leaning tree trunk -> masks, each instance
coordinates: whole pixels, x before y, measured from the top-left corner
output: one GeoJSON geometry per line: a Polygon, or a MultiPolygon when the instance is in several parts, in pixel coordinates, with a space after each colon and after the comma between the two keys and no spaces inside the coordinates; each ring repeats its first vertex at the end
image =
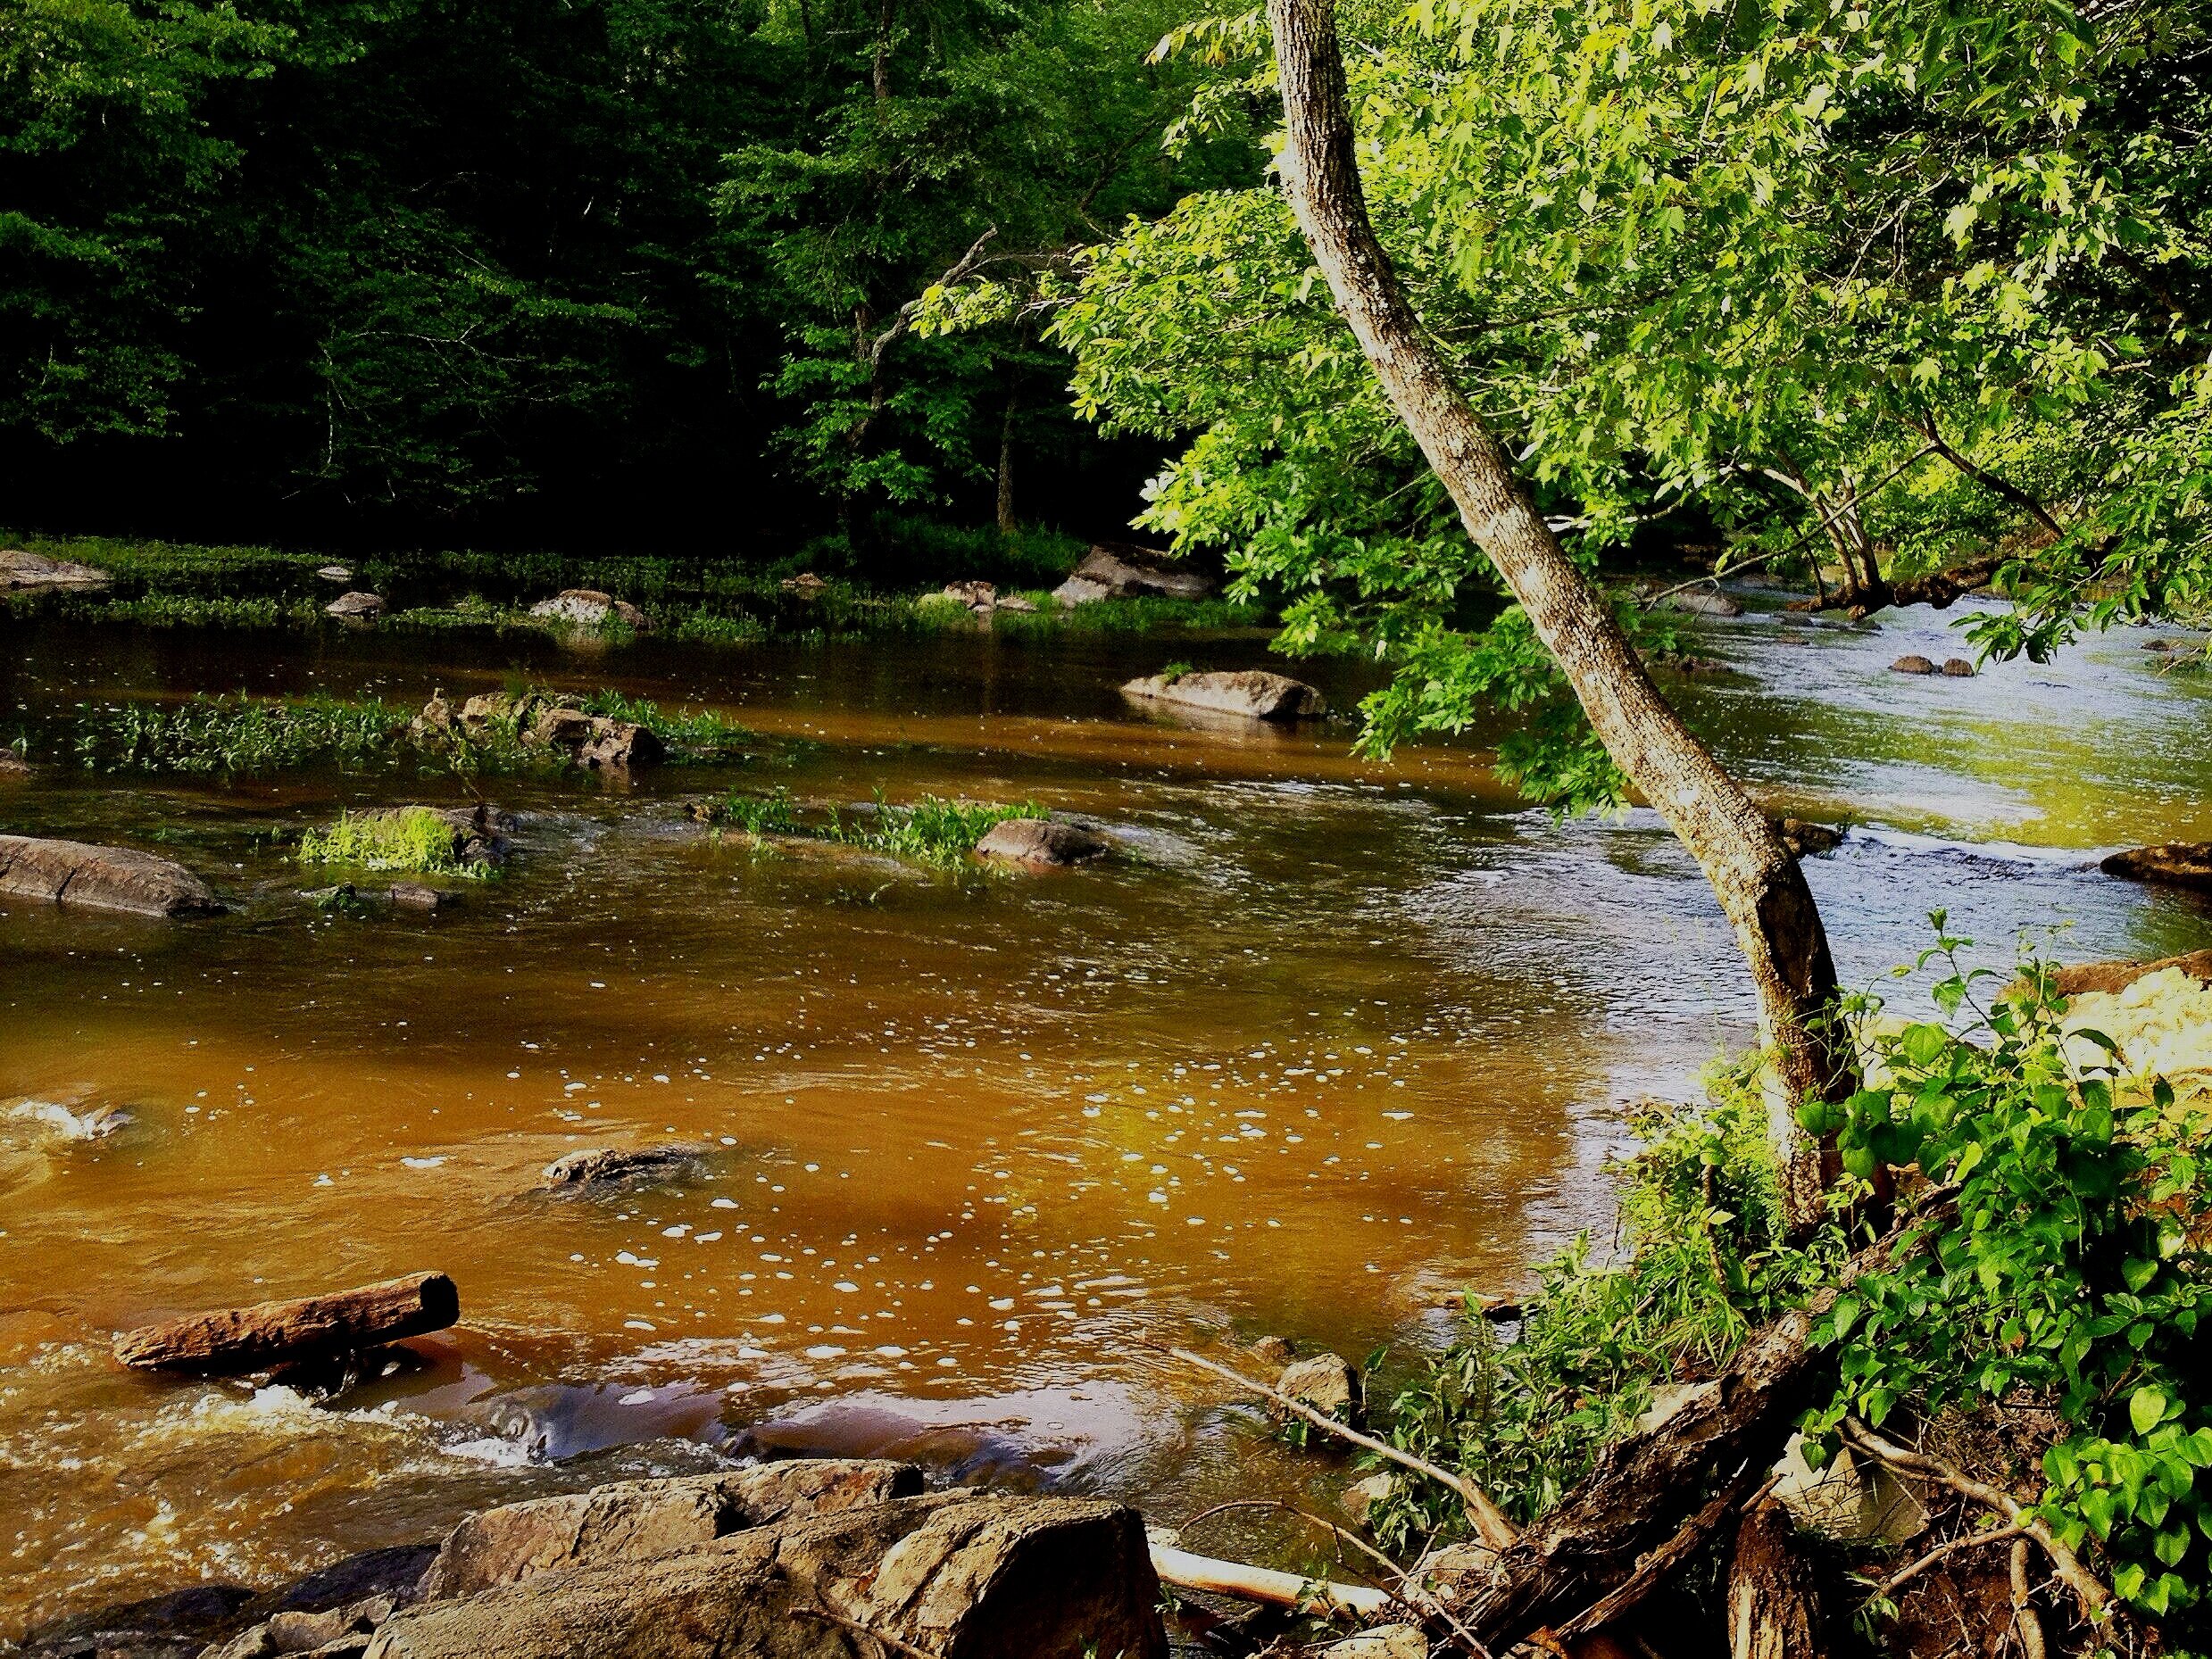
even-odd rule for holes
{"type": "MultiPolygon", "coordinates": [[[[1571,563],[1528,497],[1505,450],[1477,415],[1422,328],[1368,220],[1359,170],[1332,0],[1268,0],[1288,137],[1280,165],[1290,199],[1316,261],[1393,406],[1452,496],[1467,532],[1493,563],[1568,678],[1608,751],[1700,862],[1749,961],[1785,1104],[1839,1097],[1853,1084],[1847,1045],[1830,1024],[1837,982],[1820,917],[1801,870],[1766,817],[1660,695],[1609,610],[1571,563]]],[[[1821,1157],[1802,1149],[1785,1159],[1785,1199],[1793,1227],[1816,1218],[1825,1174],[1821,1157]]],[[[1786,1114],[1777,1114],[1777,1139],[1792,1141],[1786,1114]]]]}

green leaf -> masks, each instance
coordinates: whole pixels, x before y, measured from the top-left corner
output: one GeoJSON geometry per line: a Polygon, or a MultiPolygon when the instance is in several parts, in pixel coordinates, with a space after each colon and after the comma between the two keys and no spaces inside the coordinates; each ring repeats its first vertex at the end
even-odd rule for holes
{"type": "Polygon", "coordinates": [[[2165,1418],[2170,1404],[2165,1393],[2154,1385],[2146,1385],[2136,1389],[2130,1398],[2128,1409],[2131,1422],[2139,1435],[2146,1434],[2165,1418]]]}

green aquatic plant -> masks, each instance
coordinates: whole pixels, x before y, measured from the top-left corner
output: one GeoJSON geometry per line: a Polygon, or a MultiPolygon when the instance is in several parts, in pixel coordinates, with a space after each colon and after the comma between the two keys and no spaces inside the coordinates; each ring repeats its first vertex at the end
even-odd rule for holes
{"type": "Polygon", "coordinates": [[[92,708],[80,719],[74,751],[82,765],[93,769],[163,771],[194,774],[263,771],[321,763],[358,770],[395,765],[403,750],[408,712],[377,700],[349,701],[318,693],[306,698],[284,701],[199,695],[178,704],[129,703],[92,708]]]}
{"type": "Polygon", "coordinates": [[[345,867],[378,873],[400,873],[485,879],[494,873],[490,865],[464,861],[460,853],[461,836],[446,816],[425,807],[357,814],[346,812],[328,830],[307,830],[302,836],[295,856],[301,865],[345,867]]]}
{"type": "MultiPolygon", "coordinates": [[[[669,710],[650,700],[632,696],[617,690],[605,688],[574,699],[574,705],[587,714],[640,726],[658,738],[674,759],[706,761],[744,757],[757,750],[760,739],[752,730],[713,711],[669,710]]],[[[557,700],[558,694],[542,691],[532,693],[542,705],[557,700]]]]}
{"type": "Polygon", "coordinates": [[[738,828],[755,837],[772,834],[796,836],[876,852],[940,868],[957,868],[968,863],[977,842],[995,825],[1011,818],[1044,816],[1044,809],[1033,800],[1004,805],[926,795],[909,806],[877,803],[848,815],[834,808],[803,815],[785,792],[764,795],[734,792],[694,809],[694,816],[711,825],[738,828]]]}

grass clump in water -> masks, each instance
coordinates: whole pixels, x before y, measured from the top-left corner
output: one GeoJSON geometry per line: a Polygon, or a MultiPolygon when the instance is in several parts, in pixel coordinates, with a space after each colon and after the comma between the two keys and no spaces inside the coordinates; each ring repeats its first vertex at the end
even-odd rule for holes
{"type": "Polygon", "coordinates": [[[129,704],[94,709],[80,724],[76,747],[77,758],[88,768],[203,773],[263,771],[322,763],[355,770],[397,762],[409,713],[377,700],[349,701],[320,693],[295,701],[199,696],[179,705],[129,704]]]}
{"type": "Polygon", "coordinates": [[[296,857],[302,865],[339,866],[372,872],[485,879],[493,872],[488,865],[466,861],[460,855],[454,826],[445,816],[425,807],[362,814],[342,813],[337,823],[326,831],[309,830],[303,835],[296,857]]]}
{"type": "Polygon", "coordinates": [[[1005,805],[926,795],[909,806],[874,805],[848,816],[834,808],[816,815],[803,815],[786,794],[760,795],[733,792],[694,809],[694,816],[712,826],[739,828],[756,839],[771,835],[792,836],[852,847],[948,870],[967,865],[977,842],[997,824],[1012,818],[1044,817],[1045,809],[1034,800],[1005,805]]]}

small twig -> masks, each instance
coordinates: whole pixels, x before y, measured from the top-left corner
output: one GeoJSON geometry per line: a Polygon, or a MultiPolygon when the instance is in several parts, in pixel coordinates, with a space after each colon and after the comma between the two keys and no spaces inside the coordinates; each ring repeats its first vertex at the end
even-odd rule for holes
{"type": "Polygon", "coordinates": [[[943,1659],[943,1656],[857,1622],[820,1608],[799,1606],[791,1610],[795,1615],[833,1624],[851,1632],[868,1638],[887,1651],[904,1655],[909,1659],[943,1659]]]}
{"type": "Polygon", "coordinates": [[[1502,1550],[1518,1539],[1518,1530],[1487,1495],[1470,1481],[1354,1429],[1284,1393],[1185,1349],[1144,1345],[1230,1381],[1331,1434],[1447,1487],[1460,1495],[1479,1539],[1492,1549],[1502,1550]]]}
{"type": "Polygon", "coordinates": [[[1840,1431],[1846,1442],[1894,1469],[1938,1481],[1957,1492],[1997,1512],[2027,1538],[2038,1544],[2051,1560],[2059,1579],[2074,1595],[2093,1623],[2101,1621],[2111,1608],[2112,1594],[2083,1564],[2078,1556],[2008,1492],[1974,1479],[1938,1459],[1890,1441],[1855,1418],[1845,1418],[1840,1431]]]}
{"type": "Polygon", "coordinates": [[[1771,1473],[1753,1489],[1758,1466],[1753,1464],[1740,1472],[1718,1494],[1684,1522],[1677,1531],[1642,1557],[1628,1578],[1582,1613],[1554,1628],[1562,1641],[1591,1634],[1617,1621],[1654,1590],[1664,1579],[1708,1539],[1732,1509],[1753,1507],[1771,1492],[1780,1477],[1771,1473]]]}
{"type": "Polygon", "coordinates": [[[1961,1535],[1936,1547],[1882,1582],[1873,1593],[1875,1597],[1889,1599],[1901,1587],[1954,1552],[1983,1545],[2015,1539],[2025,1540],[2025,1533],[2019,1526],[2008,1525],[1982,1532],[1961,1535]]]}

